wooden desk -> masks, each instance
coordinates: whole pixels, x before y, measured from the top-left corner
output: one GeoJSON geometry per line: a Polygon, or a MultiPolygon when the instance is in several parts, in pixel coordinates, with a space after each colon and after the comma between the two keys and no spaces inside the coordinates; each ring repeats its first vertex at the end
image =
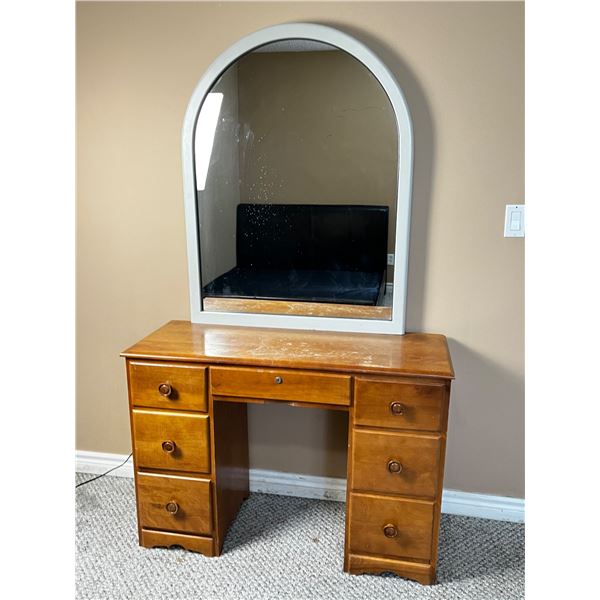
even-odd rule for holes
{"type": "Polygon", "coordinates": [[[176,545],[211,556],[220,555],[227,529],[248,493],[248,464],[247,403],[282,402],[296,406],[311,406],[349,411],[349,449],[344,571],[353,573],[390,571],[428,585],[435,580],[450,382],[454,376],[445,336],[409,333],[403,336],[337,333],[199,325],[174,320],[122,353],[126,357],[140,545],[147,547],[176,545]]]}

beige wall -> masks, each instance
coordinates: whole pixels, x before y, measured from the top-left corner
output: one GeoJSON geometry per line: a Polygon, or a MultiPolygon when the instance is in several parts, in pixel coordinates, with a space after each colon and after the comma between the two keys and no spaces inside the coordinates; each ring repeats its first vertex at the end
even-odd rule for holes
{"type": "MultiPolygon", "coordinates": [[[[383,59],[401,84],[414,120],[415,160],[407,329],[447,334],[457,376],[452,393],[445,487],[466,491],[523,496],[523,240],[502,238],[504,204],[524,201],[524,123],[523,6],[519,3],[242,3],[79,3],[77,52],[78,200],[78,358],[77,449],[124,453],[130,448],[124,366],[118,352],[170,319],[189,319],[180,146],[181,125],[189,96],[207,65],[240,36],[275,23],[309,21],[332,25],[358,37],[383,59]]],[[[281,407],[257,407],[251,414],[251,460],[253,467],[334,476],[344,476],[345,415],[281,407]]]]}
{"type": "Polygon", "coordinates": [[[254,53],[246,56],[238,63],[240,121],[252,131],[254,142],[241,149],[242,162],[241,197],[244,202],[321,203],[373,204],[395,206],[397,173],[397,134],[393,110],[385,92],[375,77],[359,62],[342,51],[254,53]]]}

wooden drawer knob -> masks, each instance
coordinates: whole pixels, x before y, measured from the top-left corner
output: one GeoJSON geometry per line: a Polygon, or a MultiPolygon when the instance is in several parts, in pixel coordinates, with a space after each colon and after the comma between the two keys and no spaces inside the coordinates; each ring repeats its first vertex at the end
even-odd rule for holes
{"type": "Polygon", "coordinates": [[[170,383],[166,382],[165,383],[161,383],[158,387],[159,394],[167,398],[169,398],[172,392],[172,387],[170,383]]]}
{"type": "Polygon", "coordinates": [[[179,508],[178,504],[174,501],[173,500],[169,502],[168,502],[165,507],[166,510],[169,514],[174,515],[178,512],[179,508]]]}
{"type": "Polygon", "coordinates": [[[398,533],[398,531],[395,525],[391,524],[388,524],[383,527],[383,531],[384,535],[388,538],[393,538],[397,537],[398,533]]]}
{"type": "Polygon", "coordinates": [[[404,414],[405,409],[404,405],[399,402],[395,401],[391,403],[390,404],[390,410],[393,415],[395,415],[400,416],[404,414]]]}
{"type": "Polygon", "coordinates": [[[175,442],[170,440],[167,440],[162,443],[162,448],[165,453],[170,454],[174,452],[176,448],[176,446],[175,442]]]}
{"type": "Polygon", "coordinates": [[[399,461],[395,460],[390,460],[387,464],[388,471],[391,473],[398,474],[402,472],[403,468],[402,464],[399,461]]]}
{"type": "Polygon", "coordinates": [[[275,384],[282,384],[283,382],[283,378],[280,376],[276,376],[274,379],[275,384]]]}

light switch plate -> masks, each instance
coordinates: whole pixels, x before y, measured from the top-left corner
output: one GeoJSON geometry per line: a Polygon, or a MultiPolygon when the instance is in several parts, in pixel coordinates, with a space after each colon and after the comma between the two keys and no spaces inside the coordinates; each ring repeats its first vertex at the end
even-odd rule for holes
{"type": "Polygon", "coordinates": [[[389,253],[388,255],[387,253],[387,265],[392,266],[394,265],[394,255],[393,253],[389,253]]]}
{"type": "Polygon", "coordinates": [[[506,205],[504,233],[504,237],[524,237],[524,205],[506,205]]]}

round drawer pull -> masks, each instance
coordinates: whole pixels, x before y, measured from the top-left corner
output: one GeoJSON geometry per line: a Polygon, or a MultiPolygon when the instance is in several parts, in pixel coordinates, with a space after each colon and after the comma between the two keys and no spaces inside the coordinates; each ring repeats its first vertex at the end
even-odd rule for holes
{"type": "Polygon", "coordinates": [[[167,440],[163,442],[162,443],[162,448],[164,452],[168,454],[172,454],[175,451],[176,447],[175,441],[167,440]]]}
{"type": "Polygon", "coordinates": [[[159,394],[167,398],[169,398],[172,393],[172,387],[170,383],[166,382],[162,383],[158,386],[158,390],[159,394]]]}
{"type": "Polygon", "coordinates": [[[402,472],[403,468],[403,466],[399,461],[395,460],[392,460],[388,461],[387,466],[389,472],[394,474],[398,474],[402,472]]]}
{"type": "Polygon", "coordinates": [[[280,376],[276,376],[274,380],[275,384],[282,384],[283,382],[283,378],[280,376]]]}
{"type": "Polygon", "coordinates": [[[400,416],[404,414],[405,409],[404,405],[399,402],[395,401],[391,403],[390,404],[390,410],[393,415],[395,415],[400,416]]]}
{"type": "Polygon", "coordinates": [[[169,502],[168,502],[165,507],[166,510],[169,514],[174,515],[179,511],[179,505],[173,500],[169,502]]]}
{"type": "Polygon", "coordinates": [[[383,531],[384,535],[388,538],[393,538],[397,537],[398,533],[398,531],[395,525],[391,524],[388,524],[383,527],[383,531]]]}

